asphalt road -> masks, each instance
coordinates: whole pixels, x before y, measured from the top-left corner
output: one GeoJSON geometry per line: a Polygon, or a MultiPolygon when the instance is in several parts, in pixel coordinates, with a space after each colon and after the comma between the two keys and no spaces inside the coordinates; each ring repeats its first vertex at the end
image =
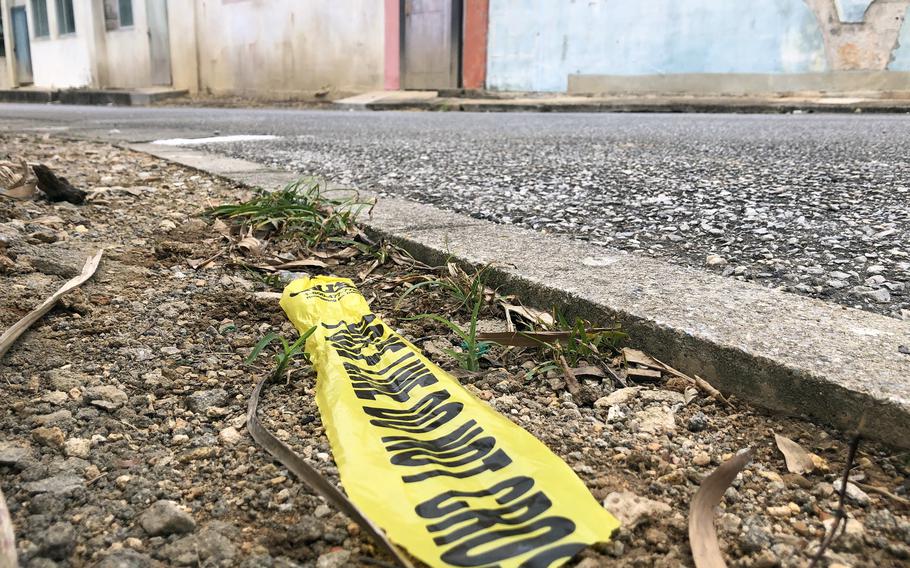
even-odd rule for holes
{"type": "Polygon", "coordinates": [[[43,131],[133,141],[234,134],[273,134],[277,140],[209,145],[210,150],[432,204],[496,222],[519,224],[545,232],[566,233],[598,245],[634,251],[811,296],[897,317],[910,316],[910,115],[505,114],[196,109],[178,108],[123,109],[94,107],[0,105],[0,130],[43,131]]]}

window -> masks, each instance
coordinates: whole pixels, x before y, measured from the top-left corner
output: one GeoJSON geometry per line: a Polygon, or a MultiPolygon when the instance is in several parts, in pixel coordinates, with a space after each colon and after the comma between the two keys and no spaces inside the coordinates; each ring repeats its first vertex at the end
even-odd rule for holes
{"type": "Polygon", "coordinates": [[[133,26],[134,22],[133,17],[132,0],[104,0],[104,4],[105,26],[106,30],[115,30],[120,28],[133,26]]]}
{"type": "Polygon", "coordinates": [[[46,37],[50,35],[49,29],[47,9],[46,0],[32,0],[31,3],[33,23],[33,32],[35,37],[46,37]]]}
{"type": "Polygon", "coordinates": [[[73,0],[57,0],[56,3],[57,13],[58,33],[61,35],[76,33],[73,5],[73,0]]]}

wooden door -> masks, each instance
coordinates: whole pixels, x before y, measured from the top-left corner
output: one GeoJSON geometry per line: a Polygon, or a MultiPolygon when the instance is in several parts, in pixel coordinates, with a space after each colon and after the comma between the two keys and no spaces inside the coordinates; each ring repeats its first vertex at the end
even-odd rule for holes
{"type": "Polygon", "coordinates": [[[462,0],[403,0],[402,53],[401,60],[402,86],[406,89],[441,89],[458,88],[460,83],[461,24],[462,0]]]}
{"type": "Polygon", "coordinates": [[[25,6],[16,6],[11,9],[13,37],[13,47],[16,69],[16,79],[18,84],[22,85],[27,84],[31,84],[33,80],[28,24],[26,10],[25,6]]]}
{"type": "Polygon", "coordinates": [[[167,0],[147,0],[146,4],[148,20],[148,29],[150,53],[150,79],[152,85],[168,86],[172,84],[171,63],[168,24],[167,0]]]}

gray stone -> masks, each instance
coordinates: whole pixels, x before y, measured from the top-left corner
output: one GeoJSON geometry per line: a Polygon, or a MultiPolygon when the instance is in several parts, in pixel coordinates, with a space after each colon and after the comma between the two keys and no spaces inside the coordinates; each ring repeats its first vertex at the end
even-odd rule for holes
{"type": "MultiPolygon", "coordinates": [[[[867,507],[871,502],[869,495],[853,483],[848,481],[846,489],[846,495],[847,499],[860,506],[867,507]]],[[[836,479],[831,485],[833,491],[839,494],[843,486],[841,479],[836,479]]]]}
{"type": "Polygon", "coordinates": [[[232,561],[237,555],[236,547],[228,537],[213,530],[203,529],[197,534],[187,536],[163,547],[160,551],[160,556],[168,560],[170,565],[179,566],[195,566],[199,565],[228,566],[234,565],[232,561]]]}
{"type": "Polygon", "coordinates": [[[628,387],[618,389],[606,396],[599,399],[594,402],[594,406],[598,408],[603,408],[626,403],[634,398],[643,387],[628,387]]]}
{"type": "Polygon", "coordinates": [[[343,568],[349,565],[349,562],[351,558],[351,552],[348,550],[337,550],[335,551],[326,553],[318,557],[316,565],[317,568],[343,568]]]}
{"type": "Polygon", "coordinates": [[[84,481],[82,477],[70,474],[61,474],[55,476],[23,484],[23,489],[30,493],[51,493],[57,495],[64,495],[84,486],[84,481]]]}
{"type": "Polygon", "coordinates": [[[609,493],[604,500],[603,506],[619,520],[625,529],[632,530],[638,525],[669,514],[672,509],[668,504],[658,501],[645,498],[629,491],[609,493]]]}
{"type": "Polygon", "coordinates": [[[707,416],[701,412],[696,412],[688,419],[687,424],[687,429],[692,432],[698,432],[702,431],[708,427],[709,423],[707,416]]]}
{"type": "Polygon", "coordinates": [[[37,415],[32,418],[32,422],[37,425],[44,426],[66,422],[72,420],[72,414],[69,410],[61,409],[51,413],[43,415],[37,415]]]}
{"type": "Polygon", "coordinates": [[[32,448],[12,444],[7,442],[0,442],[0,465],[10,466],[18,468],[27,461],[31,459],[33,452],[32,448]]]}
{"type": "Polygon", "coordinates": [[[92,402],[97,401],[105,401],[113,404],[118,407],[124,405],[128,400],[128,396],[123,390],[111,385],[101,385],[88,388],[85,392],[85,399],[92,402]]]}
{"type": "Polygon", "coordinates": [[[176,502],[165,500],[159,500],[151,505],[139,518],[139,523],[150,536],[166,536],[172,534],[180,534],[192,532],[196,525],[192,516],[181,508],[176,502]]]}
{"type": "Polygon", "coordinates": [[[187,407],[194,412],[203,412],[212,407],[221,407],[228,403],[228,393],[223,389],[216,389],[193,392],[186,400],[187,407]]]}
{"type": "Polygon", "coordinates": [[[634,413],[634,418],[639,421],[639,430],[646,433],[655,434],[659,434],[673,431],[676,427],[674,414],[662,408],[656,407],[651,407],[634,413]]]}
{"type": "Polygon", "coordinates": [[[164,566],[149,556],[129,549],[122,549],[113,552],[104,557],[97,565],[96,568],[156,568],[164,566]]]}
{"type": "Polygon", "coordinates": [[[38,536],[38,540],[40,548],[40,554],[56,560],[65,560],[70,554],[75,545],[76,536],[74,526],[67,522],[59,522],[52,525],[38,536]]]}
{"type": "Polygon", "coordinates": [[[82,373],[72,371],[70,364],[65,366],[48,371],[49,383],[55,390],[68,392],[74,388],[81,387],[90,381],[90,377],[82,373]]]}
{"type": "Polygon", "coordinates": [[[754,519],[748,519],[744,524],[739,540],[741,549],[747,553],[755,553],[770,547],[772,541],[771,536],[767,530],[760,522],[754,519]]]}

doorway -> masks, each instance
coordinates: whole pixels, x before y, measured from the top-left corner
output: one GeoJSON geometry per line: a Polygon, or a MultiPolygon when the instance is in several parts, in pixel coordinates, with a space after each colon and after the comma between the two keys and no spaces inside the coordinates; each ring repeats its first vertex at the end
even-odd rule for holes
{"type": "Polygon", "coordinates": [[[403,89],[454,89],[460,87],[462,7],[462,0],[403,0],[402,9],[401,66],[403,89]]]}
{"type": "Polygon", "coordinates": [[[168,23],[167,0],[146,0],[150,53],[150,79],[153,86],[172,86],[171,58],[170,53],[168,23]]]}
{"type": "Polygon", "coordinates": [[[28,23],[25,6],[16,6],[11,9],[13,36],[13,47],[16,70],[16,80],[19,85],[27,85],[33,83],[33,77],[30,47],[28,23]]]}

